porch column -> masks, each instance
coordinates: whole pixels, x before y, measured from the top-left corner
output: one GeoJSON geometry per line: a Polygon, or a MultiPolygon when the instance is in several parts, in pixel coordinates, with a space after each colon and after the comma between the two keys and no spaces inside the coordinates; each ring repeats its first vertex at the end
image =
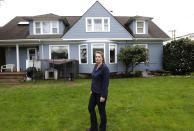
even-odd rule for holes
{"type": "Polygon", "coordinates": [[[16,58],[17,68],[17,72],[20,72],[20,68],[19,55],[19,45],[17,43],[16,48],[16,58]]]}

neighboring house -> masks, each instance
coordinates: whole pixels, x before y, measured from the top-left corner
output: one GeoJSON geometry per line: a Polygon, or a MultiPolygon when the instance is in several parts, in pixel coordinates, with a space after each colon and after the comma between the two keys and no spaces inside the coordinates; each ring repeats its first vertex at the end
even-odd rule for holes
{"type": "MultiPolygon", "coordinates": [[[[176,40],[178,40],[183,38],[187,38],[192,40],[193,42],[194,40],[194,33],[189,33],[189,34],[177,37],[176,36],[176,40]]],[[[174,39],[170,39],[164,42],[164,45],[167,45],[165,44],[169,43],[175,39],[173,38],[174,39]]]]}
{"type": "MultiPolygon", "coordinates": [[[[36,16],[16,17],[0,29],[0,46],[5,50],[5,64],[15,64],[18,71],[26,71],[26,64],[34,58],[38,61],[45,59],[55,59],[59,60],[68,59],[75,59],[79,61],[79,73],[91,73],[95,62],[95,51],[99,50],[104,52],[105,56],[105,61],[111,72],[125,72],[125,66],[122,62],[117,60],[117,56],[119,53],[121,48],[125,48],[127,46],[141,45],[149,49],[149,63],[147,66],[142,63],[135,68],[135,70],[162,70],[163,41],[169,40],[169,36],[165,33],[154,23],[150,17],[134,16],[130,17],[120,16],[114,16],[108,11],[97,1],[81,16],[61,16],[50,14],[36,16]]],[[[41,68],[42,70],[46,69],[48,65],[41,64],[41,68]]]]}

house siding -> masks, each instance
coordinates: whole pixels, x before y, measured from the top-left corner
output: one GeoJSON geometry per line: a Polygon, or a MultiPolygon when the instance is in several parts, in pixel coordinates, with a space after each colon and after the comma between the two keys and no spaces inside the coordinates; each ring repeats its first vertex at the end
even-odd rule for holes
{"type": "Polygon", "coordinates": [[[97,3],[92,6],[81,18],[67,33],[63,36],[63,39],[82,38],[132,38],[132,37],[129,33],[114,17],[105,9],[97,2],[97,3]],[[86,32],[86,18],[88,17],[109,17],[110,19],[110,32],[86,32]]]}

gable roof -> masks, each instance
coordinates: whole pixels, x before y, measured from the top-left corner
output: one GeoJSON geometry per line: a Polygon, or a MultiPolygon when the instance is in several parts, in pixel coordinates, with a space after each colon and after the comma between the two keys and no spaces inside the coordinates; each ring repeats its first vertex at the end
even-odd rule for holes
{"type": "MultiPolygon", "coordinates": [[[[0,28],[0,40],[22,39],[50,39],[61,38],[71,29],[73,25],[75,25],[82,16],[59,16],[51,13],[49,14],[40,15],[34,16],[26,16],[16,17],[13,19],[3,27],[0,28]],[[61,20],[66,25],[65,28],[64,33],[59,35],[30,35],[29,32],[29,25],[27,24],[21,25],[17,24],[22,21],[32,21],[34,20],[61,20]]],[[[115,19],[116,20],[135,38],[161,38],[167,39],[170,37],[163,31],[153,22],[151,17],[139,16],[114,16],[110,13],[115,19]],[[128,27],[128,24],[135,19],[143,19],[148,21],[148,34],[133,34],[132,30],[128,27]]],[[[104,9],[108,11],[106,8],[105,9],[101,3],[97,1],[104,9]]],[[[84,13],[85,14],[92,6],[84,13]]]]}

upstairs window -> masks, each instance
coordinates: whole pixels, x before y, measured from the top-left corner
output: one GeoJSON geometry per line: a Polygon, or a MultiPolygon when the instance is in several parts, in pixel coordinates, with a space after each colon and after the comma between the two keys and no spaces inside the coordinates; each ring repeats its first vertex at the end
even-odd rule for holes
{"type": "Polygon", "coordinates": [[[145,34],[145,21],[141,20],[137,20],[136,23],[136,34],[145,34]]]}
{"type": "Polygon", "coordinates": [[[110,32],[110,18],[106,17],[90,17],[86,18],[86,32],[110,32]]]}
{"type": "Polygon", "coordinates": [[[59,25],[58,21],[38,21],[34,22],[34,34],[59,34],[59,25]]]}
{"type": "Polygon", "coordinates": [[[35,30],[36,34],[41,34],[41,29],[40,22],[35,22],[35,30]]]}

